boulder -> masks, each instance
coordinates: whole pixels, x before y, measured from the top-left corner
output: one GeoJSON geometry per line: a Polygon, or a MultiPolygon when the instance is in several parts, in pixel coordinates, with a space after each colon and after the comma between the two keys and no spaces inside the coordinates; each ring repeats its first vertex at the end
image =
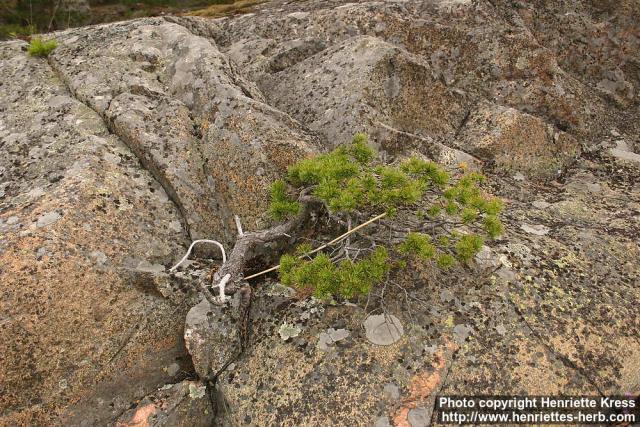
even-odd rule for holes
{"type": "Polygon", "coordinates": [[[421,58],[392,43],[370,35],[360,35],[349,38],[281,71],[265,73],[259,84],[270,102],[323,135],[328,146],[333,147],[348,142],[355,132],[366,130],[373,141],[394,155],[418,147],[439,161],[445,157],[440,153],[445,149],[436,142],[447,135],[452,135],[465,115],[465,101],[461,96],[449,91],[444,83],[434,76],[431,66],[421,58]]]}
{"type": "Polygon", "coordinates": [[[189,303],[184,297],[175,303],[163,298],[153,287],[143,286],[136,266],[141,262],[163,268],[189,243],[180,213],[159,184],[118,136],[111,134],[100,116],[75,98],[44,60],[27,56],[20,41],[0,44],[0,80],[4,86],[0,100],[0,178],[4,192],[0,200],[0,313],[0,339],[3,343],[0,366],[0,424],[24,425],[75,424],[105,424],[129,407],[130,403],[191,370],[191,363],[183,345],[182,330],[189,303]],[[173,373],[166,369],[173,364],[179,368],[173,373]]]}
{"type": "Polygon", "coordinates": [[[236,73],[226,56],[220,53],[213,41],[193,34],[185,27],[157,18],[141,20],[65,32],[60,38],[61,45],[51,56],[51,64],[66,82],[75,96],[102,116],[113,132],[120,136],[163,187],[182,213],[191,238],[214,238],[232,244],[235,234],[234,214],[240,216],[247,231],[264,223],[269,184],[285,172],[288,165],[314,151],[313,137],[285,114],[263,103],[263,97],[255,87],[236,73]],[[103,55],[105,48],[111,53],[107,56],[103,55]]]}
{"type": "Polygon", "coordinates": [[[196,371],[200,378],[212,378],[229,362],[233,360],[240,348],[240,341],[238,333],[238,320],[236,315],[237,311],[233,307],[213,305],[204,299],[188,312],[185,322],[184,339],[196,371]]]}
{"type": "Polygon", "coordinates": [[[491,169],[500,174],[512,174],[518,172],[534,179],[554,179],[563,173],[575,161],[581,150],[578,141],[572,135],[556,129],[540,118],[519,111],[513,108],[483,102],[472,112],[457,139],[458,146],[467,152],[490,163],[491,169]]]}

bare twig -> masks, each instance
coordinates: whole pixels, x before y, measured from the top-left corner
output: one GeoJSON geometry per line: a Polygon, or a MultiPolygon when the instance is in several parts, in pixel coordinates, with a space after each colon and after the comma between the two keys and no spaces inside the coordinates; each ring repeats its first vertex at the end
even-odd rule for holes
{"type": "Polygon", "coordinates": [[[234,215],[234,218],[239,236],[242,237],[244,234],[242,227],[242,225],[240,219],[238,215],[234,215]]]}
{"type": "Polygon", "coordinates": [[[348,236],[369,225],[376,221],[380,220],[380,219],[385,217],[387,214],[386,212],[376,216],[341,235],[329,242],[309,252],[307,255],[310,255],[318,252],[342,240],[348,236]]]}
{"type": "Polygon", "coordinates": [[[226,301],[225,291],[225,287],[231,276],[230,274],[226,274],[220,281],[221,282],[217,285],[219,288],[219,299],[222,303],[226,301]]]}
{"type": "Polygon", "coordinates": [[[222,255],[223,264],[226,263],[226,253],[224,248],[222,244],[214,240],[200,239],[201,240],[196,240],[192,242],[188,249],[186,253],[180,261],[168,271],[175,271],[183,262],[187,260],[194,246],[199,243],[211,243],[216,245],[220,248],[222,255]]]}
{"type": "MultiPolygon", "coordinates": [[[[302,194],[299,199],[301,203],[301,208],[298,214],[294,217],[286,222],[265,230],[244,233],[236,242],[227,262],[224,262],[220,269],[213,275],[213,282],[218,282],[229,273],[231,277],[230,281],[233,285],[241,279],[245,266],[252,258],[252,249],[257,246],[289,236],[295,230],[307,221],[311,212],[311,206],[318,203],[316,200],[302,194]]],[[[237,290],[237,286],[229,286],[227,289],[229,293],[237,290]]]]}
{"type": "Polygon", "coordinates": [[[52,27],[54,21],[58,10],[61,4],[62,0],[59,0],[56,4],[55,6],[49,22],[47,30],[50,31],[51,31],[52,27]]]}

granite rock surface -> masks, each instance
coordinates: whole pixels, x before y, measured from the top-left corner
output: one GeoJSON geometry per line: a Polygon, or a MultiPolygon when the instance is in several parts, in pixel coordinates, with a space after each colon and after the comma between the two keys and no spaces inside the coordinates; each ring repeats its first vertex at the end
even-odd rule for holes
{"type": "Polygon", "coordinates": [[[207,425],[214,421],[221,425],[385,425],[417,427],[433,421],[434,394],[625,394],[640,388],[640,213],[639,8],[637,1],[406,1],[276,0],[255,7],[253,13],[219,19],[187,17],[146,18],[54,33],[60,45],[47,59],[28,57],[23,41],[0,42],[0,425],[207,425]],[[200,381],[235,352],[234,317],[200,299],[197,285],[207,279],[210,265],[187,264],[176,273],[167,272],[195,238],[215,238],[230,247],[236,237],[235,214],[247,231],[264,227],[269,184],[297,160],[345,143],[358,131],[366,132],[388,161],[415,153],[455,167],[465,163],[485,172],[492,192],[505,200],[505,234],[485,247],[475,265],[444,274],[428,265],[415,265],[397,277],[382,314],[362,304],[327,305],[266,280],[256,284],[249,349],[211,385],[200,381]],[[377,343],[366,332],[366,318],[388,315],[403,331],[377,343]]]}

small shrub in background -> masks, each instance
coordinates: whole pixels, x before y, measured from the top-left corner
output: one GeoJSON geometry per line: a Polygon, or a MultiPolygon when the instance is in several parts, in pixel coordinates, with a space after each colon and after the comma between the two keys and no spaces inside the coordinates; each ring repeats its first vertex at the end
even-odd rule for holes
{"type": "Polygon", "coordinates": [[[31,56],[46,57],[55,49],[58,45],[57,41],[53,39],[49,40],[43,40],[39,38],[35,38],[31,40],[31,41],[27,51],[31,56]]]}
{"type": "Polygon", "coordinates": [[[0,40],[9,38],[13,39],[18,38],[25,38],[33,34],[38,32],[35,26],[31,25],[11,24],[2,24],[0,27],[0,40]]]}

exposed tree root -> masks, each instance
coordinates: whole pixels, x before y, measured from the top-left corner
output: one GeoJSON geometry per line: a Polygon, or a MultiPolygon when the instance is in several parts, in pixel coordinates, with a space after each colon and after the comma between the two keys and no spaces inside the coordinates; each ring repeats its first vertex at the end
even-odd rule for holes
{"type": "Polygon", "coordinates": [[[256,250],[259,246],[263,246],[268,243],[274,242],[284,238],[288,238],[303,225],[307,222],[313,209],[319,203],[314,199],[307,196],[300,196],[301,208],[298,214],[294,217],[283,223],[267,229],[253,232],[246,232],[239,236],[227,260],[212,277],[211,288],[217,287],[221,288],[221,295],[232,295],[240,289],[246,281],[244,277],[244,271],[248,263],[258,256],[256,250]]]}

